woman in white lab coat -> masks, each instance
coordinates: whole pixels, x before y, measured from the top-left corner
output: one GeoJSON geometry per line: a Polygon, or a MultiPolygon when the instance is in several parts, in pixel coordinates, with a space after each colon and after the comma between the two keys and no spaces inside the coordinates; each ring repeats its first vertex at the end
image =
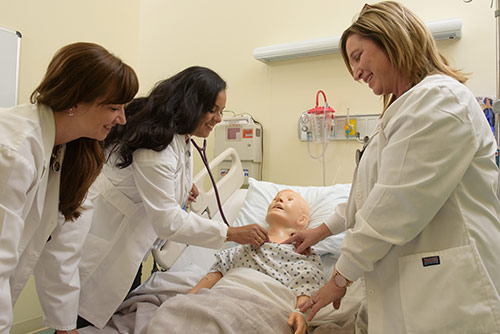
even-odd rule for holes
{"type": "Polygon", "coordinates": [[[72,280],[70,269],[61,265],[59,256],[73,247],[72,240],[59,238],[58,232],[62,224],[71,224],[82,212],[81,205],[88,189],[99,173],[104,163],[103,151],[100,143],[114,125],[125,123],[124,104],[132,99],[138,90],[138,82],[134,71],[119,59],[100,46],[92,43],[74,43],[60,49],[49,64],[46,75],[31,97],[32,104],[26,104],[0,110],[0,333],[9,333],[12,322],[12,307],[29,277],[34,272],[38,292],[47,325],[62,331],[75,329],[74,321],[67,321],[66,301],[79,291],[73,288],[65,289],[53,283],[59,281],[62,276],[72,280]]]}
{"type": "Polygon", "coordinates": [[[302,311],[312,308],[311,319],[320,308],[332,303],[337,309],[352,280],[365,278],[368,333],[500,333],[500,257],[500,205],[496,195],[498,171],[495,162],[496,145],[493,134],[475,97],[463,84],[467,80],[462,73],[451,68],[437,50],[435,42],[425,25],[409,10],[396,2],[382,2],[374,5],[365,5],[358,18],[341,36],[341,51],[348,69],[355,79],[365,81],[376,95],[382,95],[386,103],[377,128],[366,145],[355,174],[347,206],[339,206],[327,222],[316,229],[299,233],[286,242],[298,243],[297,251],[302,252],[322,238],[346,230],[335,272],[329,282],[309,301],[300,306],[302,311]]]}
{"type": "Polygon", "coordinates": [[[219,248],[228,240],[259,247],[267,238],[267,232],[257,224],[241,227],[227,227],[223,222],[210,220],[184,210],[191,192],[197,192],[192,183],[192,149],[190,141],[191,136],[206,138],[221,119],[221,114],[226,104],[226,83],[212,70],[202,67],[190,67],[156,85],[149,96],[136,99],[126,107],[127,124],[115,128],[105,142],[107,161],[101,174],[91,188],[89,199],[94,208],[92,216],[82,218],[90,224],[90,230],[83,246],[80,266],[81,292],[79,303],[79,316],[101,329],[111,317],[128,293],[141,264],[158,237],[197,246],[219,248]]]}

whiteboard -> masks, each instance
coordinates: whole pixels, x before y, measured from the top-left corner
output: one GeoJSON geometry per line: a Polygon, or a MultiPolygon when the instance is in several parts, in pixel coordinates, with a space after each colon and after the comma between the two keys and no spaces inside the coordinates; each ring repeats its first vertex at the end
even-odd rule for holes
{"type": "Polygon", "coordinates": [[[0,107],[8,107],[16,105],[18,101],[19,73],[20,46],[21,40],[21,33],[0,27],[0,107]]]}

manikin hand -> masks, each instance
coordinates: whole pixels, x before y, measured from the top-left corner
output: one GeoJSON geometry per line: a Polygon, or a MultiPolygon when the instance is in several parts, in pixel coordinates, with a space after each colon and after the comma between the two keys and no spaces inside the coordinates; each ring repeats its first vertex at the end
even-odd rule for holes
{"type": "Polygon", "coordinates": [[[305,230],[294,233],[291,237],[281,243],[291,244],[295,244],[296,248],[296,252],[302,254],[310,255],[311,251],[310,247],[314,245],[327,237],[332,235],[325,223],[315,228],[305,230]]]}
{"type": "Polygon", "coordinates": [[[192,188],[188,195],[188,201],[191,202],[196,202],[196,198],[198,197],[199,193],[199,191],[195,184],[193,182],[192,187],[192,188]]]}
{"type": "Polygon", "coordinates": [[[339,309],[341,300],[346,292],[346,288],[339,288],[335,283],[332,277],[323,287],[319,289],[317,293],[308,300],[301,303],[302,304],[297,305],[301,312],[305,313],[307,310],[311,309],[311,312],[307,320],[307,321],[311,321],[317,312],[322,308],[332,302],[335,309],[339,309]]]}
{"type": "Polygon", "coordinates": [[[294,331],[294,334],[306,334],[307,324],[303,315],[297,312],[292,311],[289,316],[288,325],[292,327],[294,331]]]}
{"type": "Polygon", "coordinates": [[[211,289],[222,277],[222,273],[217,271],[218,272],[209,272],[203,279],[198,282],[198,284],[189,291],[188,294],[196,294],[200,289],[204,288],[211,289]]]}
{"type": "Polygon", "coordinates": [[[250,244],[258,249],[264,243],[269,241],[269,238],[267,232],[264,228],[257,224],[251,224],[238,227],[228,227],[227,240],[236,242],[240,244],[250,244]]]}

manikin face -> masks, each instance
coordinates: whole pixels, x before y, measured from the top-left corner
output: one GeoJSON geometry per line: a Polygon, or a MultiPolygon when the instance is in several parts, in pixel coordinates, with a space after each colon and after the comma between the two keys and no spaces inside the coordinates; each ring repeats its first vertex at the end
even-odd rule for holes
{"type": "Polygon", "coordinates": [[[268,208],[266,218],[266,222],[270,223],[277,220],[290,227],[307,226],[309,215],[309,207],[307,203],[299,194],[292,190],[288,189],[279,192],[271,202],[268,208]]]}
{"type": "Polygon", "coordinates": [[[71,111],[81,124],[82,133],[81,137],[85,137],[95,139],[100,141],[104,140],[109,133],[112,127],[117,124],[125,124],[126,120],[124,110],[124,104],[106,104],[102,105],[97,102],[93,102],[91,103],[79,103],[71,109],[71,111]]]}
{"type": "Polygon", "coordinates": [[[353,77],[356,81],[363,80],[371,88],[375,95],[390,94],[394,94],[397,98],[404,93],[408,87],[404,79],[391,64],[386,54],[375,42],[370,39],[361,37],[357,34],[353,34],[348,37],[346,44],[346,51],[353,70],[353,77]]]}
{"type": "Polygon", "coordinates": [[[191,134],[191,135],[203,138],[207,138],[215,126],[222,121],[222,112],[225,107],[226,103],[226,99],[227,99],[225,90],[221,90],[216,99],[215,104],[211,112],[207,112],[203,115],[198,124],[196,128],[191,134]]]}

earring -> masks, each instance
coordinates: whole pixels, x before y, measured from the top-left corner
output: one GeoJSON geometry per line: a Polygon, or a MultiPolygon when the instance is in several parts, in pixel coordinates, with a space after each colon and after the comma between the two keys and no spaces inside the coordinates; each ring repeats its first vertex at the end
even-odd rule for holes
{"type": "Polygon", "coordinates": [[[73,111],[72,113],[72,108],[70,108],[67,113],[69,117],[73,117],[74,115],[73,111]]]}

